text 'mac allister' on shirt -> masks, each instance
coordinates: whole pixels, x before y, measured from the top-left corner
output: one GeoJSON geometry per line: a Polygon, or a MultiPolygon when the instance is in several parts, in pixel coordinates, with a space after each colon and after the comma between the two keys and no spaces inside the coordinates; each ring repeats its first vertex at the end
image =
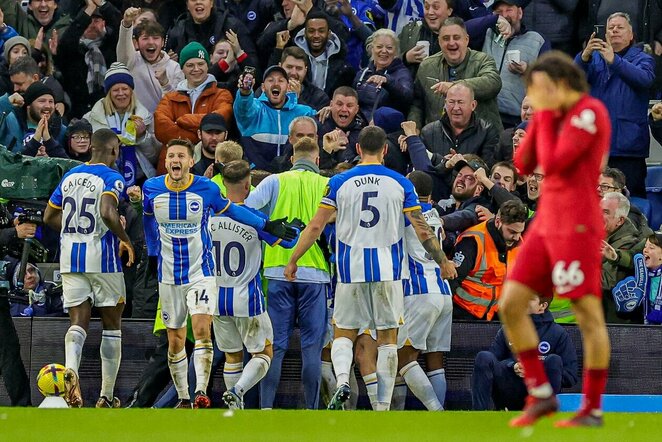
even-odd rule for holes
{"type": "Polygon", "coordinates": [[[602,163],[609,151],[611,132],[611,126],[608,113],[602,102],[588,95],[584,95],[571,109],[564,114],[552,111],[537,111],[527,130],[527,135],[515,156],[515,163],[520,173],[525,174],[533,173],[537,165],[541,166],[545,175],[544,186],[537,209],[536,222],[532,225],[541,231],[562,235],[588,230],[600,235],[604,235],[604,223],[600,206],[600,198],[595,189],[598,181],[602,163]],[[559,224],[559,215],[563,215],[563,222],[559,224]]]}
{"type": "MultiPolygon", "coordinates": [[[[286,242],[270,234],[246,224],[232,219],[224,214],[220,216],[212,216],[208,222],[212,240],[216,270],[216,284],[219,290],[216,316],[253,317],[265,312],[265,304],[260,273],[262,266],[262,240],[270,246],[280,245],[287,248],[294,247],[295,241],[286,242]]],[[[265,215],[255,209],[247,208],[257,216],[267,219],[265,215]]]]}
{"type": "MultiPolygon", "coordinates": [[[[452,295],[448,281],[441,278],[441,271],[438,265],[426,251],[418,238],[414,229],[407,219],[405,219],[406,224],[405,233],[405,248],[408,257],[409,271],[409,279],[405,281],[404,296],[427,294],[437,294],[452,295]]],[[[421,203],[422,213],[427,223],[433,230],[440,243],[443,229],[441,220],[437,211],[428,203],[421,203]]]]}
{"type": "Polygon", "coordinates": [[[265,223],[263,219],[242,208],[237,207],[221,196],[218,187],[207,178],[191,174],[190,182],[183,187],[175,189],[170,186],[168,176],[164,175],[148,179],[143,186],[143,206],[145,234],[149,256],[159,256],[158,273],[159,282],[177,285],[187,284],[214,275],[214,265],[211,252],[212,244],[208,226],[208,219],[211,213],[220,214],[225,212],[229,215],[252,225],[263,227],[265,223]]]}
{"type": "Polygon", "coordinates": [[[86,164],[75,167],[65,174],[49,200],[49,204],[54,208],[62,210],[61,246],[60,269],[61,273],[114,273],[123,271],[118,253],[119,241],[102,220],[100,208],[102,195],[107,194],[117,199],[124,188],[125,182],[119,173],[103,164],[86,164]]]}
{"type": "Polygon", "coordinates": [[[340,282],[345,283],[391,281],[407,278],[407,266],[403,266],[404,248],[405,219],[403,212],[420,210],[418,198],[411,182],[399,174],[379,164],[360,164],[352,169],[331,178],[320,206],[337,210],[336,229],[336,264],[340,282]]]}

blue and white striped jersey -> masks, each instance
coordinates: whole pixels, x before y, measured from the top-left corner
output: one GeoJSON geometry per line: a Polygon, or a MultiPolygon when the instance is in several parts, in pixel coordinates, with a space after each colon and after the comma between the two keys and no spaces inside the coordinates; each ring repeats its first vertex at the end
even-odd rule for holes
{"type": "MultiPolygon", "coordinates": [[[[408,256],[409,274],[409,280],[405,280],[404,295],[406,296],[433,293],[451,296],[449,282],[441,278],[441,271],[438,265],[426,251],[418,238],[412,225],[407,222],[405,233],[405,249],[408,256]]],[[[421,203],[424,217],[426,221],[433,229],[435,234],[441,243],[441,235],[443,230],[442,223],[436,210],[429,203],[421,203]]]]}
{"type": "MultiPolygon", "coordinates": [[[[209,223],[214,253],[216,273],[216,283],[218,287],[218,299],[216,315],[224,316],[245,317],[256,316],[266,311],[260,271],[262,266],[262,240],[271,246],[278,244],[290,248],[295,244],[296,240],[287,244],[281,243],[280,239],[244,223],[236,221],[225,215],[211,217],[209,223]]],[[[255,214],[266,219],[265,215],[254,209],[246,208],[255,214]]]]}
{"type": "Polygon", "coordinates": [[[390,281],[406,278],[408,272],[404,260],[404,212],[420,209],[418,198],[411,182],[399,174],[379,164],[360,164],[352,169],[331,178],[326,194],[323,198],[320,207],[337,208],[336,233],[336,264],[339,281],[344,283],[390,281]]]}
{"type": "Polygon", "coordinates": [[[379,6],[378,1],[374,0],[373,7],[373,13],[377,16],[381,16],[385,23],[385,27],[392,30],[399,35],[403,28],[410,22],[424,19],[424,4],[423,0],[397,0],[391,8],[386,10],[379,6]]]}
{"type": "Polygon", "coordinates": [[[75,167],[65,174],[49,201],[49,205],[57,209],[61,209],[63,218],[60,240],[61,251],[60,268],[61,273],[114,273],[122,271],[121,264],[118,253],[119,241],[101,219],[101,199],[104,194],[112,195],[117,200],[124,189],[125,182],[119,173],[103,164],[85,164],[75,167]]]}

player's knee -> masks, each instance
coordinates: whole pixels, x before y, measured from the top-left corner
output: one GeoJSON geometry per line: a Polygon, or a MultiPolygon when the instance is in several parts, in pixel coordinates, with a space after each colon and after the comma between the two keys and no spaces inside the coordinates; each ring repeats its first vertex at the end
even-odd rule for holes
{"type": "Polygon", "coordinates": [[[557,371],[562,370],[563,366],[563,362],[561,357],[556,354],[551,354],[546,357],[543,363],[546,371],[557,371]]]}
{"type": "Polygon", "coordinates": [[[488,351],[480,351],[477,355],[475,359],[474,366],[474,370],[479,370],[481,371],[489,369],[493,364],[497,360],[494,354],[488,351]]]}
{"type": "Polygon", "coordinates": [[[271,344],[267,344],[269,345],[265,345],[264,349],[260,352],[257,354],[261,354],[267,356],[269,359],[273,358],[273,348],[271,344]]]}

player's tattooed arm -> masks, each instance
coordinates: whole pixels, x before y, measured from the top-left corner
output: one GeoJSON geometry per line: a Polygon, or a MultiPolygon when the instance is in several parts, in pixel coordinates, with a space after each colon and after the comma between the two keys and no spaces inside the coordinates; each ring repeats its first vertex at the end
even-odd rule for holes
{"type": "Polygon", "coordinates": [[[434,261],[439,265],[442,272],[442,277],[448,279],[454,279],[457,275],[454,263],[448,260],[443,251],[439,242],[432,229],[425,220],[420,209],[409,212],[405,212],[426,252],[430,254],[434,261]]]}

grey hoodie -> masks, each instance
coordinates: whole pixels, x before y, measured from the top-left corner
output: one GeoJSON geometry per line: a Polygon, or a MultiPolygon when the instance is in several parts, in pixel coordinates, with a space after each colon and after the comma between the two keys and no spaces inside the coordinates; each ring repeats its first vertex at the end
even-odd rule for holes
{"type": "Polygon", "coordinates": [[[332,56],[340,52],[341,48],[341,44],[340,40],[334,32],[330,31],[325,52],[315,58],[310,52],[305,36],[305,28],[298,32],[294,39],[294,43],[303,50],[308,55],[310,63],[310,68],[312,83],[320,89],[325,90],[327,78],[329,59],[332,56]]]}

